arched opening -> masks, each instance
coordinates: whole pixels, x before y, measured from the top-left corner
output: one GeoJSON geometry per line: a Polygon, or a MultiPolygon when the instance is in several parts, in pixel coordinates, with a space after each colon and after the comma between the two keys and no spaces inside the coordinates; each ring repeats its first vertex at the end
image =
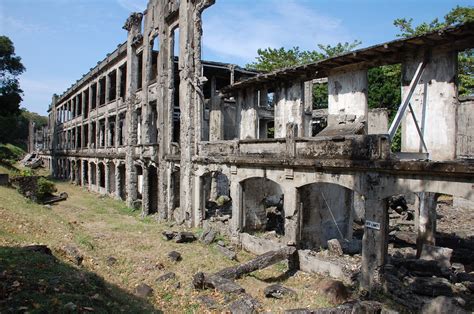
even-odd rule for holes
{"type": "Polygon", "coordinates": [[[83,173],[83,177],[82,184],[83,186],[87,186],[89,182],[89,163],[87,161],[83,161],[83,170],[82,168],[83,173]]]}
{"type": "Polygon", "coordinates": [[[126,200],[127,193],[126,192],[126,183],[125,185],[126,179],[126,169],[124,164],[122,164],[118,166],[119,175],[120,179],[120,183],[119,188],[120,195],[119,195],[122,200],[126,200]]]}
{"type": "Polygon", "coordinates": [[[148,169],[148,184],[149,210],[149,214],[157,213],[158,209],[158,181],[157,168],[154,166],[150,166],[148,169]]]}
{"type": "Polygon", "coordinates": [[[352,239],[352,233],[353,191],[340,185],[329,183],[312,183],[298,188],[298,196],[300,212],[299,246],[304,249],[311,249],[316,250],[322,248],[326,248],[328,240],[335,239],[352,239]]]}
{"type": "Polygon", "coordinates": [[[141,166],[140,165],[136,165],[137,183],[137,199],[141,200],[142,199],[143,191],[143,170],[141,166]]]}
{"type": "Polygon", "coordinates": [[[250,178],[245,180],[241,183],[242,191],[242,231],[253,234],[263,232],[274,232],[279,235],[284,235],[285,231],[284,221],[285,217],[284,212],[284,195],[279,184],[271,180],[263,178],[250,178]]]}
{"type": "Polygon", "coordinates": [[[104,162],[103,164],[102,162],[98,164],[99,178],[99,184],[98,184],[100,188],[105,188],[105,169],[104,162]]]}
{"type": "Polygon", "coordinates": [[[96,167],[97,167],[95,163],[91,162],[90,165],[90,181],[92,185],[97,185],[97,172],[96,167]]]}
{"type": "Polygon", "coordinates": [[[219,171],[215,171],[204,174],[201,178],[201,196],[202,202],[201,207],[203,211],[202,215],[203,219],[209,219],[213,217],[225,217],[228,221],[232,216],[232,201],[230,197],[230,182],[226,175],[219,171]]]}

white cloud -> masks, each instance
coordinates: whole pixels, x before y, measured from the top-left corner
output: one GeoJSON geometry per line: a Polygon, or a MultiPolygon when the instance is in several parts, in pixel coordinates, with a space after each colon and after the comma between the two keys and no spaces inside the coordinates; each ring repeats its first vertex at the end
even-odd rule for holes
{"type": "Polygon", "coordinates": [[[123,8],[131,12],[143,12],[146,8],[147,4],[147,0],[117,0],[118,4],[123,8]]]}
{"type": "Polygon", "coordinates": [[[328,44],[333,44],[338,42],[351,40],[343,26],[340,19],[319,13],[315,8],[314,3],[299,3],[292,1],[269,0],[255,3],[252,7],[244,7],[237,2],[231,3],[218,2],[204,13],[204,34],[203,41],[204,51],[207,55],[207,50],[213,54],[225,58],[235,58],[243,62],[252,62],[256,54],[257,49],[270,47],[277,48],[298,46],[303,49],[315,49],[317,43],[328,44]]]}

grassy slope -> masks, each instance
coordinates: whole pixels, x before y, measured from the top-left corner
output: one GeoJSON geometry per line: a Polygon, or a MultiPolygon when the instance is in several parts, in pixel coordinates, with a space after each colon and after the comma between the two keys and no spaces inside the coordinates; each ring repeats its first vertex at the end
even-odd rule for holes
{"type": "MultiPolygon", "coordinates": [[[[190,287],[191,276],[198,271],[213,272],[236,263],[223,258],[213,246],[206,246],[200,243],[180,244],[164,241],[161,237],[161,231],[170,228],[149,218],[141,220],[137,213],[133,213],[121,202],[87,192],[79,187],[64,183],[58,183],[58,192],[66,191],[70,196],[68,200],[57,204],[50,208],[29,202],[12,189],[0,186],[0,274],[5,269],[24,271],[23,278],[30,278],[33,283],[22,283],[30,293],[33,301],[26,301],[21,293],[13,293],[7,304],[14,307],[25,306],[30,310],[37,306],[41,309],[52,306],[59,308],[71,300],[80,307],[91,307],[99,312],[121,307],[127,312],[144,311],[154,308],[169,312],[201,312],[205,310],[196,298],[200,295],[212,295],[222,302],[221,311],[224,307],[223,296],[213,291],[197,292],[190,287]],[[50,261],[45,257],[36,255],[25,259],[24,252],[17,247],[28,244],[45,244],[52,249],[58,261],[50,261]],[[85,256],[82,267],[74,266],[61,256],[59,248],[70,243],[76,245],[85,256]],[[61,278],[65,291],[37,294],[36,287],[40,279],[47,281],[56,276],[61,278]],[[133,289],[141,282],[149,284],[154,290],[154,295],[147,300],[137,300],[132,294],[133,289]],[[156,277],[171,271],[177,273],[177,280],[157,284],[156,277]],[[173,250],[179,251],[184,259],[176,264],[168,260],[167,253],[173,250]],[[83,286],[75,284],[67,285],[68,281],[81,280],[81,275],[90,278],[83,286]],[[110,255],[117,259],[116,265],[108,266],[106,260],[110,255]],[[91,299],[98,292],[102,301],[91,299]],[[177,282],[181,282],[181,288],[176,287],[177,282]],[[108,292],[101,294],[100,289],[108,292]],[[122,307],[129,303],[129,308],[122,307]]],[[[277,312],[284,309],[328,306],[327,301],[315,292],[319,278],[301,272],[288,279],[283,279],[283,283],[297,291],[299,297],[295,299],[272,300],[263,298],[263,289],[281,275],[287,266],[281,263],[265,270],[256,272],[240,280],[240,284],[251,294],[261,300],[265,309],[277,312]]],[[[238,257],[240,261],[252,258],[248,253],[239,252],[238,257]]],[[[0,313],[6,304],[0,302],[0,313]]]]}

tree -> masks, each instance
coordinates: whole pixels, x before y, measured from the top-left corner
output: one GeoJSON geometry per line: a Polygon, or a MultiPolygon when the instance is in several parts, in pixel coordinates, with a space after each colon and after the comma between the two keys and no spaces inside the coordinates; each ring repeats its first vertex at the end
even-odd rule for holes
{"type": "Polygon", "coordinates": [[[15,55],[14,45],[8,37],[4,36],[0,36],[0,115],[4,116],[8,115],[17,114],[19,111],[19,105],[22,100],[22,95],[23,91],[21,90],[19,85],[18,76],[26,70],[21,62],[21,58],[15,55]]]}
{"type": "MultiPolygon", "coordinates": [[[[400,18],[394,21],[394,25],[399,28],[400,32],[397,36],[402,37],[408,37],[421,35],[425,33],[451,26],[453,26],[469,22],[474,22],[474,7],[462,7],[458,6],[454,8],[444,16],[444,21],[441,21],[437,18],[428,23],[424,22],[416,26],[413,26],[413,19],[400,18]]],[[[458,54],[458,65],[459,95],[474,95],[474,49],[468,49],[458,54]]]]}

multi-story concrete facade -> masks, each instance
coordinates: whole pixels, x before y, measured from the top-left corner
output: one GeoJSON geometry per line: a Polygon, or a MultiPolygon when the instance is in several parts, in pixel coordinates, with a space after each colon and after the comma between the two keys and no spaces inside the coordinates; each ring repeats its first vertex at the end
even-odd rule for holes
{"type": "MultiPolygon", "coordinates": [[[[183,1],[151,0],[145,13],[133,13],[125,23],[128,40],[60,96],[54,96],[50,109],[47,149],[41,153],[51,166],[53,175],[68,179],[91,190],[125,200],[129,206],[141,208],[143,215],[155,214],[161,220],[172,220],[192,226],[211,225],[227,233],[249,250],[259,253],[292,242],[300,248],[300,261],[310,258],[304,249],[318,249],[334,238],[352,239],[352,220],[361,219],[373,223],[365,228],[363,243],[363,285],[373,287],[378,277],[372,275],[384,264],[387,248],[387,198],[395,194],[415,192],[425,198],[425,192],[443,193],[474,201],[472,164],[467,161],[472,144],[472,125],[458,116],[457,77],[457,52],[473,46],[474,38],[473,25],[469,24],[422,36],[390,42],[311,64],[263,74],[247,71],[235,65],[201,61],[202,11],[212,4],[213,0],[183,1]],[[384,111],[369,111],[367,103],[367,70],[373,66],[402,63],[402,96],[404,102],[389,131],[384,111]],[[312,107],[312,85],[322,81],[328,86],[327,127],[314,137],[315,114],[312,107]],[[402,124],[402,154],[395,155],[390,149],[392,134],[402,124]],[[270,240],[256,236],[266,230],[276,235],[270,240]],[[463,154],[459,153],[459,129],[463,130],[463,154]],[[174,42],[179,29],[179,44],[174,42]]],[[[428,214],[421,210],[420,229],[425,241],[432,230],[428,214]]]]}

